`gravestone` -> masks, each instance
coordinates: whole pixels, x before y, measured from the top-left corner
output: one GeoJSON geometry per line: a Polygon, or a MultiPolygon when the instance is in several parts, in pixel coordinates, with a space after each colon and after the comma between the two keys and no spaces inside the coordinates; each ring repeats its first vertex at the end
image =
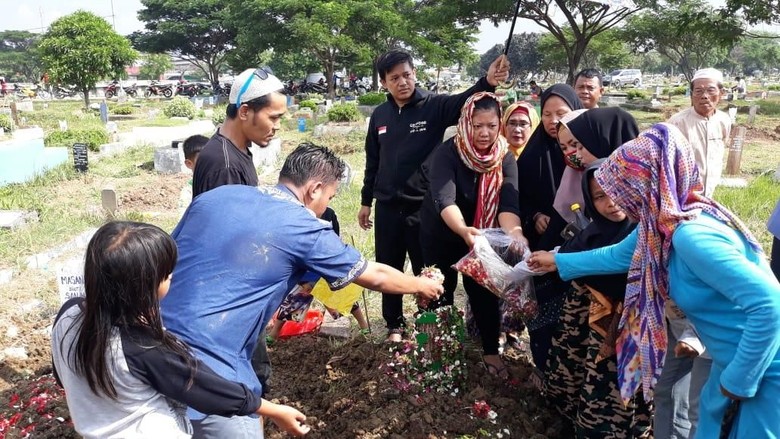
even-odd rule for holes
{"type": "Polygon", "coordinates": [[[116,214],[118,207],[117,196],[115,190],[110,188],[106,188],[101,191],[101,200],[103,209],[107,212],[112,216],[116,214]]]}
{"type": "Polygon", "coordinates": [[[84,281],[84,261],[83,257],[78,257],[67,261],[57,268],[56,273],[56,278],[61,304],[72,298],[85,296],[84,281]]]}
{"type": "Polygon", "coordinates": [[[19,119],[18,111],[16,101],[12,101],[10,105],[11,116],[13,120],[15,126],[20,126],[19,119]]]}
{"type": "Polygon", "coordinates": [[[749,111],[748,124],[752,125],[755,121],[756,114],[759,107],[758,105],[751,105],[749,111]]]}
{"type": "Polygon", "coordinates": [[[728,109],[728,114],[732,122],[732,124],[735,124],[736,123],[736,119],[738,108],[734,106],[730,106],[728,109]]]}
{"type": "Polygon", "coordinates": [[[333,319],[329,312],[324,312],[324,320],[319,329],[319,335],[345,339],[349,339],[351,336],[351,323],[348,317],[342,316],[337,319],[333,319]]]}
{"type": "Polygon", "coordinates": [[[740,125],[737,129],[736,135],[733,138],[731,145],[729,148],[726,170],[726,175],[737,175],[740,171],[740,166],[742,149],[746,133],[746,128],[740,125]]]}
{"type": "Polygon", "coordinates": [[[99,110],[102,123],[105,124],[108,122],[108,110],[107,103],[104,101],[100,103],[100,105],[99,110]]]}
{"type": "Polygon", "coordinates": [[[182,149],[166,147],[155,148],[154,155],[154,168],[156,172],[167,174],[179,173],[183,172],[184,166],[183,152],[182,149]]]}
{"type": "Polygon", "coordinates": [[[88,172],[88,148],[87,144],[83,143],[75,143],[72,148],[73,151],[74,165],[75,170],[79,172],[88,172]]]}
{"type": "Polygon", "coordinates": [[[68,128],[68,124],[66,120],[59,120],[59,127],[60,131],[66,131],[68,128]]]}

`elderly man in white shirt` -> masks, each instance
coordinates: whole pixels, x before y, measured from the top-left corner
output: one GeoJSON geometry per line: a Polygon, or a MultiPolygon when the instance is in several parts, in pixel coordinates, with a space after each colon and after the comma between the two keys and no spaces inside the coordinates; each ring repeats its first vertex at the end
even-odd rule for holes
{"type": "Polygon", "coordinates": [[[693,148],[696,162],[705,187],[705,196],[712,197],[714,191],[720,180],[723,166],[723,158],[731,129],[731,119],[726,113],[716,108],[725,93],[723,85],[723,75],[718,69],[707,68],[696,71],[691,84],[691,99],[692,107],[678,112],[669,119],[668,123],[676,126],[690,142],[693,148]]]}

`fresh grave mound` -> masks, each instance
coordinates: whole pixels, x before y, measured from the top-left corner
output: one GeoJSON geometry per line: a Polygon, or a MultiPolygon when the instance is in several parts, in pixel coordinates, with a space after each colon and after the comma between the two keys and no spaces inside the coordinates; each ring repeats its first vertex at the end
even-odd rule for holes
{"type": "MultiPolygon", "coordinates": [[[[398,390],[386,374],[386,365],[392,361],[395,349],[391,345],[378,343],[359,337],[341,345],[311,335],[278,340],[270,350],[273,367],[270,400],[291,405],[304,412],[312,429],[307,438],[451,438],[463,436],[532,438],[536,439],[565,437],[566,426],[560,418],[547,408],[538,390],[519,384],[513,386],[489,374],[481,364],[480,349],[467,342],[465,355],[467,367],[466,380],[455,394],[430,392],[419,395],[398,390]]],[[[532,368],[521,355],[506,355],[504,359],[517,383],[525,382],[532,368]]],[[[266,436],[273,439],[287,437],[269,422],[266,427],[266,436]]]]}

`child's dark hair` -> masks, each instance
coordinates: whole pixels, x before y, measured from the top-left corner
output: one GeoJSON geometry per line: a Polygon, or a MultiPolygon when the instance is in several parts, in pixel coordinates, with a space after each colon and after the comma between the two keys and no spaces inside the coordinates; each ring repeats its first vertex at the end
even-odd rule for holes
{"type": "Polygon", "coordinates": [[[286,180],[299,187],[304,185],[308,181],[314,179],[321,180],[324,184],[328,184],[341,180],[345,171],[345,163],[328,148],[310,143],[301,143],[289,154],[284,163],[280,172],[279,180],[286,180]]]}
{"type": "Polygon", "coordinates": [[[187,346],[172,335],[164,331],[159,311],[158,294],[159,286],[173,271],[177,258],[176,244],[168,234],[154,225],[134,222],[115,221],[105,224],[98,230],[89,242],[86,254],[84,275],[86,300],[81,329],[75,342],[75,360],[74,369],[85,377],[92,391],[116,399],[117,395],[109,370],[111,351],[111,337],[114,327],[123,332],[130,327],[142,328],[161,345],[181,355],[189,365],[194,376],[195,362],[187,346]]]}
{"type": "Polygon", "coordinates": [[[202,135],[192,135],[186,139],[183,143],[183,150],[185,159],[190,160],[194,159],[197,154],[199,154],[209,139],[202,135]]]}
{"type": "Polygon", "coordinates": [[[414,68],[413,60],[411,54],[405,50],[397,49],[393,49],[379,56],[376,61],[375,65],[381,80],[385,80],[386,74],[396,66],[403,63],[407,63],[412,68],[414,68]]]}

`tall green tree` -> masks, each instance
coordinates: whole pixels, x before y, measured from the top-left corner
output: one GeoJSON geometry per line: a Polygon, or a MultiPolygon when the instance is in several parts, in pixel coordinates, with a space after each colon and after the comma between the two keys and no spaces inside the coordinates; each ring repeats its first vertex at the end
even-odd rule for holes
{"type": "Polygon", "coordinates": [[[638,65],[639,61],[636,56],[632,54],[630,46],[623,41],[620,30],[614,28],[606,31],[594,37],[591,41],[583,57],[581,64],[581,68],[596,68],[605,73],[620,68],[634,67],[638,65]]]}
{"type": "Polygon", "coordinates": [[[568,74],[567,82],[573,83],[574,77],[579,68],[589,43],[596,36],[618,25],[626,18],[639,11],[641,7],[646,7],[655,4],[655,0],[633,0],[636,7],[610,6],[591,0],[519,0],[521,5],[519,16],[533,21],[548,31],[565,52],[568,74]],[[565,18],[562,22],[559,18],[558,12],[565,18]]]}
{"type": "MultiPolygon", "coordinates": [[[[540,72],[543,56],[539,48],[541,35],[537,33],[523,33],[513,35],[508,56],[511,66],[511,79],[522,79],[530,73],[540,72]]],[[[505,45],[503,44],[497,44],[480,56],[479,61],[476,65],[476,68],[469,71],[470,76],[482,76],[486,74],[491,63],[504,52],[505,45]]]]}
{"type": "Polygon", "coordinates": [[[511,0],[498,0],[489,2],[474,0],[349,0],[339,1],[317,0],[235,0],[230,5],[231,15],[239,31],[237,42],[240,51],[249,50],[250,56],[271,48],[277,54],[309,52],[318,62],[323,72],[331,79],[333,71],[341,67],[367,69],[377,55],[391,48],[402,47],[410,50],[416,58],[431,66],[441,67],[467,63],[475,56],[469,46],[477,32],[477,27],[481,19],[507,19],[511,0]],[[274,32],[257,32],[257,29],[274,29],[274,32]]]}
{"type": "Polygon", "coordinates": [[[119,77],[124,73],[124,69],[137,58],[137,54],[132,48],[128,39],[116,33],[105,19],[87,11],[78,11],[54,21],[41,39],[39,47],[41,58],[51,81],[74,85],[83,93],[85,106],[89,107],[89,92],[99,80],[109,77],[119,77]]]}
{"type": "Polygon", "coordinates": [[[776,23],[780,21],[780,3],[775,0],[726,0],[726,4],[716,12],[723,17],[731,17],[738,15],[744,19],[748,23],[752,25],[760,23],[776,23]]]}
{"type": "Polygon", "coordinates": [[[662,8],[644,12],[630,18],[623,30],[623,37],[637,54],[647,53],[654,50],[674,63],[685,77],[689,81],[697,69],[716,64],[724,58],[743,33],[744,28],[737,17],[724,17],[702,0],[682,0],[662,8]]]}
{"type": "Polygon", "coordinates": [[[17,81],[28,81],[32,82],[37,81],[42,72],[42,64],[37,52],[37,45],[40,39],[40,35],[32,33],[28,31],[9,30],[0,32],[0,76],[5,76],[6,80],[17,81]]]}
{"type": "MultiPolygon", "coordinates": [[[[139,11],[138,18],[145,23],[145,31],[131,34],[134,46],[140,50],[151,53],[160,53],[169,52],[191,62],[194,67],[202,71],[212,83],[218,80],[220,69],[225,63],[228,52],[234,47],[236,32],[227,13],[227,7],[230,2],[226,0],[140,0],[144,8],[139,11]]],[[[250,25],[252,32],[261,32],[257,25],[250,25]]]]}
{"type": "Polygon", "coordinates": [[[173,64],[170,55],[162,53],[157,54],[145,54],[141,56],[143,63],[140,69],[140,79],[146,79],[157,80],[167,71],[173,68],[173,64]]]}
{"type": "Polygon", "coordinates": [[[756,70],[766,71],[771,68],[777,68],[780,64],[780,43],[777,35],[764,32],[747,35],[740,40],[731,51],[727,59],[732,62],[738,71],[745,74],[750,74],[756,70]]]}
{"type": "Polygon", "coordinates": [[[365,2],[354,0],[335,1],[273,0],[238,0],[231,5],[232,18],[241,30],[238,36],[239,45],[249,49],[256,54],[271,49],[278,55],[307,52],[318,61],[328,81],[330,95],[334,94],[332,79],[337,67],[343,59],[362,53],[369,54],[369,46],[365,40],[357,37],[367,15],[373,15],[371,8],[373,2],[365,2]],[[257,29],[273,29],[273,32],[258,32],[257,29]]]}

